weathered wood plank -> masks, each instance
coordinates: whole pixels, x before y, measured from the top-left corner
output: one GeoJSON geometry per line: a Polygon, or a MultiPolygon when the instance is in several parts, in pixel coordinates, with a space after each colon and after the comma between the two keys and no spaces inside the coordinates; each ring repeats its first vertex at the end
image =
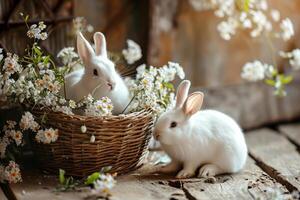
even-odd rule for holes
{"type": "Polygon", "coordinates": [[[135,199],[156,200],[163,200],[176,199],[180,200],[182,199],[186,199],[184,192],[179,188],[169,186],[169,182],[164,179],[158,178],[154,178],[134,176],[125,176],[119,180],[117,185],[112,191],[112,195],[111,199],[116,200],[131,200],[135,199]]]}
{"type": "Polygon", "coordinates": [[[284,134],[291,140],[299,147],[300,147],[300,125],[299,123],[297,124],[293,124],[283,125],[279,126],[279,128],[280,132],[284,134]]]}
{"type": "Polygon", "coordinates": [[[54,190],[58,183],[57,177],[53,176],[49,176],[40,174],[40,172],[36,171],[32,172],[28,172],[23,174],[23,182],[22,182],[18,184],[12,184],[11,187],[12,190],[16,196],[18,200],[39,200],[43,199],[62,200],[78,200],[86,198],[88,195],[84,192],[72,192],[56,193],[54,190]]]}
{"type": "MultiPolygon", "coordinates": [[[[197,178],[180,180],[176,179],[172,176],[152,175],[148,174],[150,170],[148,166],[130,175],[118,177],[116,187],[113,188],[112,195],[109,199],[114,200],[131,200],[135,199],[158,200],[163,200],[176,199],[181,200],[186,199],[190,200],[197,199],[245,199],[258,198],[267,199],[268,195],[272,195],[272,192],[279,192],[282,196],[289,195],[287,188],[277,182],[256,166],[252,159],[248,158],[247,164],[244,170],[239,173],[231,175],[218,176],[215,183],[210,183],[205,179],[201,179],[197,178]]],[[[20,184],[10,185],[18,199],[31,200],[44,199],[65,200],[72,199],[76,200],[91,199],[96,198],[88,190],[84,189],[80,191],[58,193],[52,192],[57,184],[57,177],[53,176],[47,176],[31,172],[23,175],[24,182],[20,184]]]]}
{"type": "MultiPolygon", "coordinates": [[[[33,173],[31,172],[23,175],[23,183],[11,185],[11,188],[16,196],[18,200],[38,200],[42,199],[65,200],[77,200],[92,199],[96,199],[96,196],[89,191],[87,188],[76,191],[66,192],[55,192],[55,188],[58,182],[57,177],[53,176],[48,176],[42,175],[38,173],[33,173]]],[[[171,187],[164,183],[157,180],[155,181],[151,181],[148,179],[144,180],[138,177],[133,175],[125,176],[118,177],[116,187],[112,191],[112,196],[108,199],[117,200],[126,200],[141,199],[158,200],[163,199],[167,200],[172,197],[173,197],[179,200],[184,199],[184,194],[182,190],[171,187]]]]}
{"type": "Polygon", "coordinates": [[[0,189],[0,199],[3,200],[7,200],[7,199],[1,188],[0,189]]]}
{"type": "Polygon", "coordinates": [[[288,121],[300,117],[300,106],[298,106],[300,97],[300,73],[295,74],[295,81],[286,87],[287,94],[286,98],[282,98],[274,96],[274,89],[262,83],[248,83],[237,85],[214,88],[192,88],[191,91],[200,90],[204,91],[205,95],[204,104],[204,109],[214,109],[219,110],[231,116],[245,129],[250,129],[271,123],[275,123],[279,121],[288,121]]]}
{"type": "Polygon", "coordinates": [[[223,199],[248,199],[267,199],[271,197],[271,195],[277,192],[283,197],[289,195],[286,188],[280,184],[270,177],[258,167],[257,167],[252,159],[248,157],[247,163],[243,171],[239,173],[228,176],[222,176],[218,178],[216,183],[212,184],[200,182],[194,183],[185,183],[184,186],[195,199],[208,199],[212,200],[223,199]]]}
{"type": "Polygon", "coordinates": [[[296,190],[300,190],[300,155],[297,151],[295,146],[291,143],[282,135],[276,132],[269,129],[261,129],[254,131],[249,132],[246,135],[246,139],[248,146],[250,154],[257,162],[260,167],[269,174],[277,180],[283,184],[291,191],[296,190]]]}

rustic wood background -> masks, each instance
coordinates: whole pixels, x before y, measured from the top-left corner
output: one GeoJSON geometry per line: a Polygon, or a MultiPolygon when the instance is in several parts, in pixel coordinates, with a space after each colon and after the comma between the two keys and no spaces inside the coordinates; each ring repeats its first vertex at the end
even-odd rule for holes
{"type": "Polygon", "coordinates": [[[27,47],[28,39],[26,35],[27,29],[23,20],[20,15],[20,13],[31,15],[28,24],[38,23],[40,21],[44,21],[48,25],[47,29],[50,34],[49,38],[41,43],[41,46],[54,55],[61,49],[66,46],[73,45],[74,37],[70,33],[73,17],[73,1],[67,0],[42,0],[44,1],[36,0],[0,0],[0,45],[5,48],[6,51],[14,52],[18,54],[24,54],[24,49],[27,47]]]}
{"type": "MultiPolygon", "coordinates": [[[[94,31],[103,31],[107,38],[108,47],[109,51],[119,51],[126,46],[126,39],[132,39],[141,45],[144,54],[141,62],[145,62],[159,67],[170,60],[181,63],[187,74],[186,78],[192,80],[193,90],[200,89],[206,91],[205,108],[216,108],[234,117],[243,127],[248,129],[271,123],[294,120],[300,116],[300,109],[298,105],[300,98],[300,87],[298,74],[294,83],[287,87],[288,96],[282,99],[273,96],[272,88],[267,87],[260,83],[248,83],[240,79],[241,69],[245,62],[260,59],[271,64],[271,56],[264,38],[251,39],[245,32],[238,33],[231,41],[227,42],[221,39],[217,30],[217,23],[221,20],[214,16],[212,11],[197,11],[185,0],[84,0],[66,0],[62,1],[56,0],[39,1],[35,0],[0,0],[0,44],[10,51],[21,53],[26,45],[25,29],[24,24],[20,21],[19,12],[31,14],[33,21],[44,20],[50,25],[51,33],[49,39],[43,43],[43,47],[55,55],[59,49],[65,46],[74,45],[74,39],[71,34],[71,25],[73,16],[84,16],[90,24],[94,25],[94,31]]],[[[295,38],[287,43],[275,42],[275,46],[283,50],[288,50],[300,46],[300,11],[300,4],[294,0],[269,0],[270,6],[281,11],[281,18],[290,17],[294,23],[296,32],[295,38]]],[[[278,63],[282,66],[286,63],[278,59],[278,63]]],[[[89,39],[93,34],[86,34],[89,39]]]]}
{"type": "MultiPolygon", "coordinates": [[[[81,15],[86,17],[90,23],[94,25],[96,31],[104,31],[108,40],[108,48],[113,51],[119,51],[124,48],[126,39],[130,38],[141,44],[144,53],[143,60],[155,66],[162,66],[170,60],[181,63],[187,74],[186,78],[192,80],[193,90],[201,89],[206,91],[205,108],[214,108],[222,111],[234,117],[243,127],[248,129],[280,121],[290,121],[300,116],[300,109],[298,105],[300,98],[300,83],[299,77],[287,88],[288,96],[282,99],[274,97],[272,89],[260,83],[248,83],[240,79],[241,68],[246,62],[258,59],[271,63],[271,55],[264,38],[251,39],[245,32],[240,32],[229,42],[223,40],[217,31],[217,25],[220,20],[210,11],[197,11],[185,0],[126,0],[121,2],[117,0],[107,0],[101,1],[93,0],[85,1],[75,0],[75,15],[81,15]]],[[[300,46],[300,3],[293,0],[269,0],[270,7],[278,9],[281,13],[281,18],[290,17],[294,23],[296,35],[289,43],[283,43],[279,41],[274,41],[274,45],[281,50],[288,50],[300,46]]],[[[286,64],[278,58],[279,65],[286,64]]]]}

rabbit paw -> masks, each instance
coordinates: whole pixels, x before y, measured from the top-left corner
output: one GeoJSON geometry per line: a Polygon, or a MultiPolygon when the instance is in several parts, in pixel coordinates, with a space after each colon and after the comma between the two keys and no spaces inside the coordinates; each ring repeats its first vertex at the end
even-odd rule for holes
{"type": "Polygon", "coordinates": [[[195,175],[194,171],[189,171],[185,169],[182,169],[176,176],[176,178],[180,178],[178,179],[185,178],[189,178],[194,176],[195,175]]]}
{"type": "Polygon", "coordinates": [[[198,177],[212,177],[216,175],[220,174],[221,170],[219,167],[213,164],[207,164],[203,166],[202,166],[199,171],[198,177]]]}
{"type": "Polygon", "coordinates": [[[159,168],[157,172],[160,173],[164,173],[166,174],[176,172],[179,170],[180,166],[177,162],[173,161],[172,162],[166,165],[159,168]]]}

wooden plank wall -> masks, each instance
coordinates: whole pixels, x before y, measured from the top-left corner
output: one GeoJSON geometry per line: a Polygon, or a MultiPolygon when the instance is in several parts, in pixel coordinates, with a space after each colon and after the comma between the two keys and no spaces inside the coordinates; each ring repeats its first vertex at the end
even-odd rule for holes
{"type": "Polygon", "coordinates": [[[74,34],[72,35],[73,6],[73,1],[69,1],[63,0],[64,1],[54,0],[41,1],[33,0],[28,1],[22,0],[0,0],[0,46],[5,48],[7,51],[16,53],[21,55],[25,53],[24,50],[30,42],[26,35],[27,30],[24,22],[20,15],[21,11],[25,15],[30,15],[28,24],[36,23],[43,20],[48,26],[49,39],[41,42],[41,46],[56,57],[56,53],[64,47],[69,46],[74,44],[74,34]]]}

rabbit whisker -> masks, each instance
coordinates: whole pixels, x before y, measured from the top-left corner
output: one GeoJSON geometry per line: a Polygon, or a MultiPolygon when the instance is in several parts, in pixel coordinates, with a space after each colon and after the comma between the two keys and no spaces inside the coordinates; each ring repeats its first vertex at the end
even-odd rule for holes
{"type": "Polygon", "coordinates": [[[93,90],[91,95],[93,96],[96,91],[97,90],[105,84],[101,83],[97,85],[93,90]]]}

